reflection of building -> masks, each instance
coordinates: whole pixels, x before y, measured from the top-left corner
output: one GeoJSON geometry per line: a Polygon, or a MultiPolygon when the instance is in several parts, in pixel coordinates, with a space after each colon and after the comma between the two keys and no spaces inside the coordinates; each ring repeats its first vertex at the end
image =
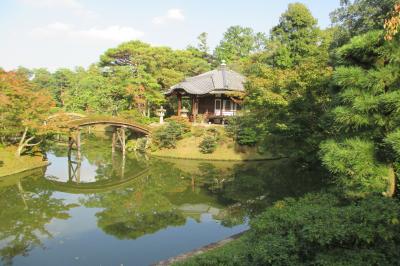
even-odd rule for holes
{"type": "Polygon", "coordinates": [[[177,96],[178,104],[177,115],[180,117],[182,109],[182,98],[190,99],[191,111],[190,117],[192,121],[198,114],[205,115],[209,121],[220,122],[226,117],[235,115],[237,111],[241,109],[241,99],[244,93],[244,86],[245,78],[238,73],[228,69],[223,62],[219,68],[202,74],[197,76],[185,79],[184,81],[171,87],[171,89],[165,94],[168,96],[177,96]]]}

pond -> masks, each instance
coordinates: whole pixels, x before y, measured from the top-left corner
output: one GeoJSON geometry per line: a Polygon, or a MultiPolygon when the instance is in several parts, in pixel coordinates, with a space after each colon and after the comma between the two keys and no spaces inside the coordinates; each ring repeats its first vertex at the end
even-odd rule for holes
{"type": "Polygon", "coordinates": [[[278,200],[290,196],[300,196],[309,191],[317,190],[323,185],[319,173],[299,167],[296,163],[286,160],[245,163],[180,160],[153,158],[132,152],[124,158],[117,152],[112,155],[110,139],[91,136],[84,136],[81,161],[77,161],[74,151],[69,157],[66,145],[54,144],[48,148],[47,156],[50,163],[48,167],[0,179],[0,265],[148,265],[220,240],[248,229],[249,219],[278,200]]]}

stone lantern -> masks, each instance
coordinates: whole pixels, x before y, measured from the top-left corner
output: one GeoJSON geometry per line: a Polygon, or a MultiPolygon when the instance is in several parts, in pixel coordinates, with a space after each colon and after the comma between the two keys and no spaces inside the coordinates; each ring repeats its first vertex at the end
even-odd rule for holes
{"type": "Polygon", "coordinates": [[[183,117],[187,118],[188,117],[188,113],[189,113],[188,109],[187,109],[184,107],[183,107],[180,112],[182,118],[183,117]]]}
{"type": "Polygon", "coordinates": [[[163,124],[164,123],[163,119],[165,115],[166,110],[161,106],[160,109],[157,110],[157,115],[158,115],[160,120],[159,121],[160,124],[163,124]]]}

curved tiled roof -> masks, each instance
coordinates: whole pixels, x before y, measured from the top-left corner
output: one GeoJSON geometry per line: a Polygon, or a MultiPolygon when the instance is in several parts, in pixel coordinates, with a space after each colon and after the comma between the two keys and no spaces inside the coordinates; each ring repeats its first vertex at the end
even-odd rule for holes
{"type": "Polygon", "coordinates": [[[222,65],[220,68],[204,73],[194,77],[186,78],[184,81],[173,86],[165,93],[168,95],[172,94],[176,90],[180,89],[185,91],[189,94],[203,95],[211,92],[226,91],[240,92],[244,92],[244,87],[245,77],[238,73],[227,69],[222,65]]]}

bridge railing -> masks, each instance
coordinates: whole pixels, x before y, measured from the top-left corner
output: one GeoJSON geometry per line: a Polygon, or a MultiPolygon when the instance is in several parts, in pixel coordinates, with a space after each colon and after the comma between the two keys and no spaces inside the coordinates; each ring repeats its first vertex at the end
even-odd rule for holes
{"type": "Polygon", "coordinates": [[[126,126],[132,128],[137,129],[148,134],[151,134],[151,128],[146,125],[137,122],[132,120],[118,117],[106,116],[89,116],[91,117],[87,117],[73,120],[68,122],[67,125],[72,129],[77,128],[88,125],[105,124],[126,126]]]}

